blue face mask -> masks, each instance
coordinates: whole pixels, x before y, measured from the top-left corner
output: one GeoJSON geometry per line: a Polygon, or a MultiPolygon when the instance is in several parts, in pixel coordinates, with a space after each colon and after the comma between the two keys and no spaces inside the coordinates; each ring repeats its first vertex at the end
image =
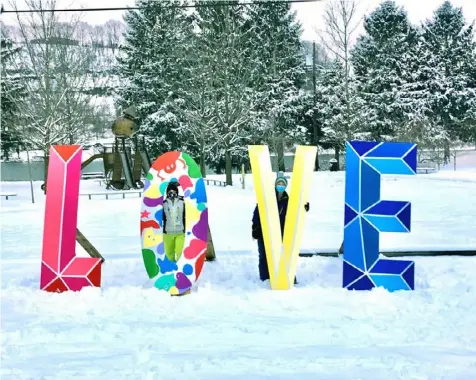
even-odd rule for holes
{"type": "Polygon", "coordinates": [[[279,193],[281,193],[285,191],[285,186],[279,185],[276,186],[276,191],[279,193]]]}

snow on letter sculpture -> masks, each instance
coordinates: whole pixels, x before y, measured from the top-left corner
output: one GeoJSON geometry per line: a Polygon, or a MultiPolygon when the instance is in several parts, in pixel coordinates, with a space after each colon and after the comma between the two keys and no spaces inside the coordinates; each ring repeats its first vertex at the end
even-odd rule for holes
{"type": "Polygon", "coordinates": [[[61,292],[69,290],[78,291],[87,286],[100,286],[101,278],[101,259],[95,258],[77,257],[75,253],[79,189],[81,169],[82,146],[71,145],[51,146],[49,160],[45,212],[40,288],[50,292],[61,292]]]}
{"type": "Polygon", "coordinates": [[[410,202],[400,201],[386,201],[380,199],[380,183],[382,174],[391,174],[412,175],[416,174],[416,145],[411,143],[350,141],[346,143],[345,205],[343,283],[343,288],[358,290],[369,290],[374,287],[381,286],[390,291],[414,289],[414,261],[379,259],[379,233],[384,232],[410,232],[411,216],[411,207],[410,202]]]}
{"type": "Polygon", "coordinates": [[[202,270],[206,256],[208,232],[208,214],[205,184],[198,166],[192,158],[187,154],[175,151],[165,153],[156,159],[146,177],[141,214],[141,226],[142,254],[145,267],[149,278],[153,280],[156,288],[167,291],[173,295],[179,295],[188,291],[197,280],[202,270]],[[184,193],[185,207],[185,241],[182,255],[177,262],[170,261],[165,254],[163,238],[163,197],[170,182],[178,182],[184,193]]]}
{"type": "Polygon", "coordinates": [[[266,253],[270,277],[270,285],[273,290],[286,290],[293,287],[304,223],[304,205],[309,197],[313,168],[317,151],[317,146],[298,146],[295,155],[288,208],[286,218],[284,236],[282,241],[280,222],[274,187],[275,176],[272,171],[268,146],[249,146],[249,152],[251,165],[266,253]]]}

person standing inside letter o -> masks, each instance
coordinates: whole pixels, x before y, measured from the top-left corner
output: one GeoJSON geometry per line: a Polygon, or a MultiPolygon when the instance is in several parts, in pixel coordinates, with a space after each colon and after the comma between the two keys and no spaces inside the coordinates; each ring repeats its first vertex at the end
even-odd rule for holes
{"type": "Polygon", "coordinates": [[[166,195],[163,205],[163,228],[164,248],[166,257],[171,261],[175,262],[179,260],[184,246],[185,236],[185,204],[183,196],[179,196],[177,183],[172,182],[167,186],[166,195]]]}

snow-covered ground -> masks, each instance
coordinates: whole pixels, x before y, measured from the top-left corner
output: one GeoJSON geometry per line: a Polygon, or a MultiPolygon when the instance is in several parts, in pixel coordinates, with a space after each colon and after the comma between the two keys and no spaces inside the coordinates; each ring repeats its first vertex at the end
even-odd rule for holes
{"type": "MultiPolygon", "coordinates": [[[[171,297],[154,289],[146,274],[140,252],[139,226],[140,198],[92,199],[81,197],[78,226],[106,258],[101,289],[86,289],[78,293],[49,294],[38,290],[44,203],[44,198],[36,182],[36,204],[31,204],[28,183],[1,183],[1,192],[18,192],[18,197],[1,201],[1,379],[15,379],[214,379],[455,379],[467,380],[476,378],[476,257],[438,257],[416,258],[416,291],[389,293],[381,289],[368,292],[351,292],[341,289],[342,261],[336,258],[300,258],[298,268],[299,285],[291,291],[272,291],[257,279],[257,252],[251,237],[250,219],[255,203],[251,177],[248,177],[243,191],[236,175],[234,188],[208,187],[210,223],[218,258],[216,262],[206,264],[197,289],[188,297],[171,297]]],[[[382,250],[408,250],[429,248],[476,249],[476,169],[454,174],[447,172],[409,177],[385,177],[382,187],[383,198],[412,201],[412,232],[408,234],[384,234],[381,239],[382,250]]],[[[337,251],[343,236],[344,173],[315,173],[302,248],[308,250],[337,251]]],[[[81,181],[81,192],[101,190],[94,181],[81,181]]]]}

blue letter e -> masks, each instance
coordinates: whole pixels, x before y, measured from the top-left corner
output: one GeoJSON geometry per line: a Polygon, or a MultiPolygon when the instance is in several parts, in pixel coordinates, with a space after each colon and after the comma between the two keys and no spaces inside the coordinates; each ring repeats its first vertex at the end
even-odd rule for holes
{"type": "Polygon", "coordinates": [[[411,210],[410,202],[380,200],[381,174],[416,175],[416,145],[409,143],[352,141],[346,143],[345,205],[343,281],[343,287],[352,290],[369,290],[375,287],[383,287],[390,291],[414,289],[414,261],[379,259],[379,233],[384,232],[410,232],[411,210]]]}

